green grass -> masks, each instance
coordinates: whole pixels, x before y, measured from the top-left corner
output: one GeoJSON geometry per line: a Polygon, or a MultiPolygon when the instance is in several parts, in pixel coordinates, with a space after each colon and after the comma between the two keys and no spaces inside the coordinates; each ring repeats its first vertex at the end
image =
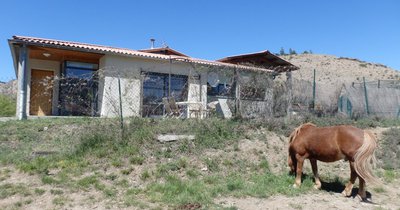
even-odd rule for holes
{"type": "Polygon", "coordinates": [[[195,179],[185,180],[175,176],[167,176],[163,183],[155,182],[148,185],[146,191],[152,200],[159,202],[167,203],[175,205],[180,205],[190,203],[211,204],[216,195],[230,195],[239,197],[246,196],[261,197],[265,198],[277,194],[282,194],[290,196],[299,195],[299,194],[312,189],[313,184],[311,179],[304,180],[301,188],[297,189],[292,188],[294,177],[286,175],[275,175],[268,173],[264,173],[249,175],[245,175],[238,173],[234,173],[225,177],[221,175],[205,177],[201,179],[195,179]]]}
{"type": "Polygon", "coordinates": [[[22,184],[12,184],[6,183],[8,184],[4,184],[0,185],[0,199],[2,199],[18,194],[26,197],[32,194],[28,187],[22,184]]]}
{"type": "Polygon", "coordinates": [[[0,117],[8,117],[15,116],[16,114],[16,100],[8,96],[2,95],[0,95],[0,117]]]}
{"type": "MultiPolygon", "coordinates": [[[[124,138],[121,138],[118,122],[112,119],[89,119],[85,118],[63,119],[40,119],[36,120],[0,122],[0,165],[13,165],[22,172],[38,175],[42,183],[54,187],[49,193],[55,196],[53,205],[63,206],[70,201],[66,195],[70,192],[98,190],[109,201],[117,201],[128,207],[151,208],[145,204],[148,199],[160,206],[166,205],[172,208],[187,204],[199,204],[206,209],[213,205],[213,200],[219,196],[227,196],[242,197],[247,196],[264,198],[277,194],[293,196],[312,189],[313,184],[310,178],[306,176],[300,189],[292,189],[294,177],[283,174],[271,174],[270,164],[259,150],[252,151],[252,155],[260,159],[256,163],[239,156],[206,156],[204,152],[219,150],[223,153],[239,153],[239,139],[254,137],[246,134],[248,130],[263,128],[287,135],[303,122],[310,121],[320,126],[351,124],[361,127],[398,125],[398,121],[366,119],[354,120],[335,118],[317,118],[309,117],[301,120],[267,119],[263,121],[208,119],[202,121],[194,120],[165,119],[161,120],[134,118],[127,119],[124,138]],[[165,133],[192,134],[196,136],[195,141],[188,140],[165,143],[160,143],[155,140],[156,135],[165,133]],[[52,151],[44,155],[32,155],[38,151],[52,151]],[[130,176],[138,178],[133,184],[130,176]],[[204,166],[208,167],[206,171],[199,170],[204,166]],[[49,128],[44,131],[44,126],[49,128]]],[[[42,195],[47,192],[40,188],[29,190],[23,187],[1,185],[0,196],[7,197],[17,194],[23,195],[28,194],[42,195]]],[[[386,148],[394,147],[400,135],[397,130],[391,130],[386,136],[391,142],[386,148]]],[[[386,170],[384,177],[388,181],[396,179],[397,175],[393,170],[386,170]]],[[[2,171],[0,176],[6,179],[7,173],[2,171]]]]}

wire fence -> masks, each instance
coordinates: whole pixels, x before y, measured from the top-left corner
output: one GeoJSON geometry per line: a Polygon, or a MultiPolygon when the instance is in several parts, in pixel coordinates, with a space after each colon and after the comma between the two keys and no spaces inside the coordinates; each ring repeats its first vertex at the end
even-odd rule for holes
{"type": "Polygon", "coordinates": [[[133,116],[156,118],[176,117],[183,118],[230,117],[253,118],[265,118],[289,116],[295,114],[304,115],[312,113],[319,116],[340,114],[350,117],[376,116],[389,117],[400,117],[400,82],[391,80],[370,81],[363,83],[353,83],[349,85],[337,85],[333,88],[317,82],[318,73],[311,78],[278,79],[272,72],[258,72],[227,67],[213,67],[192,64],[190,68],[179,69],[171,63],[167,63],[162,68],[158,67],[132,67],[124,68],[116,67],[98,68],[98,66],[84,65],[71,62],[65,63],[62,73],[38,70],[33,70],[28,78],[27,103],[28,115],[36,115],[118,117],[122,118],[133,116]]]}
{"type": "Polygon", "coordinates": [[[129,68],[123,69],[110,67],[97,70],[67,67],[63,74],[54,76],[54,72],[37,70],[32,70],[29,80],[28,102],[30,115],[90,116],[103,116],[107,117],[128,116],[137,116],[157,118],[169,117],[171,109],[179,109],[180,117],[187,118],[197,117],[201,118],[222,115],[231,117],[237,116],[249,118],[273,116],[273,85],[272,74],[266,72],[262,73],[247,71],[242,71],[232,68],[206,68],[198,65],[185,74],[174,69],[167,69],[167,71],[157,71],[153,69],[133,69],[129,68]],[[168,104],[163,100],[167,98],[169,100],[168,104]]]}

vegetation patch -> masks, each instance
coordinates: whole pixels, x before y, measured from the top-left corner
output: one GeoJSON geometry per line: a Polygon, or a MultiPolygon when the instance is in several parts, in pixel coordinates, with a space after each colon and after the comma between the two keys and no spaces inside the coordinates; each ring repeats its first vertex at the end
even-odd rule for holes
{"type": "Polygon", "coordinates": [[[381,162],[381,166],[385,169],[400,169],[400,129],[398,128],[392,128],[382,133],[383,134],[383,138],[380,144],[382,148],[377,154],[377,158],[382,161],[381,162]]]}
{"type": "Polygon", "coordinates": [[[8,117],[15,116],[16,112],[16,100],[8,96],[2,95],[0,93],[0,117],[8,117]]]}

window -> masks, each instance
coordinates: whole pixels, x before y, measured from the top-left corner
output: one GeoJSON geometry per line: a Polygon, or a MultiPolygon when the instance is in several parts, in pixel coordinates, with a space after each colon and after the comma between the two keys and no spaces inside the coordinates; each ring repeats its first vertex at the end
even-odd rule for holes
{"type": "Polygon", "coordinates": [[[187,100],[188,82],[188,76],[179,75],[167,74],[148,72],[144,72],[143,91],[143,107],[142,114],[145,118],[154,115],[163,115],[164,109],[162,102],[162,98],[167,97],[174,97],[176,101],[183,101],[187,100]]]}
{"type": "Polygon", "coordinates": [[[60,99],[59,97],[60,105],[60,115],[73,116],[95,116],[97,111],[97,95],[98,83],[96,73],[97,68],[98,70],[98,64],[87,63],[66,61],[62,72],[62,77],[60,80],[60,99]]]}

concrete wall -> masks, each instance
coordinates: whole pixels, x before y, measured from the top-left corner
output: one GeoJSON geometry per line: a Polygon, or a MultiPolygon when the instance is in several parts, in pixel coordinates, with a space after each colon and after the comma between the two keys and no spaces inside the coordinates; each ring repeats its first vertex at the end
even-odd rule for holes
{"type": "MultiPolygon", "coordinates": [[[[54,61],[43,60],[35,59],[28,59],[27,66],[27,75],[26,75],[28,87],[27,88],[27,114],[29,117],[30,109],[30,97],[31,93],[30,89],[31,83],[31,75],[32,69],[39,70],[53,71],[54,72],[54,76],[59,78],[60,76],[60,62],[54,61]]],[[[59,83],[57,79],[56,80],[55,78],[53,87],[52,106],[52,115],[58,115],[58,110],[59,88],[59,83]]]]}
{"type": "Polygon", "coordinates": [[[142,79],[141,72],[153,72],[169,74],[167,73],[190,76],[188,79],[189,84],[188,89],[188,101],[195,102],[202,102],[204,107],[206,106],[207,91],[206,73],[199,73],[194,66],[189,64],[175,61],[147,59],[112,55],[105,55],[100,60],[100,67],[99,102],[99,106],[100,116],[108,117],[119,116],[119,100],[118,77],[120,77],[122,100],[122,111],[124,116],[140,116],[141,112],[142,94],[142,79]]]}

